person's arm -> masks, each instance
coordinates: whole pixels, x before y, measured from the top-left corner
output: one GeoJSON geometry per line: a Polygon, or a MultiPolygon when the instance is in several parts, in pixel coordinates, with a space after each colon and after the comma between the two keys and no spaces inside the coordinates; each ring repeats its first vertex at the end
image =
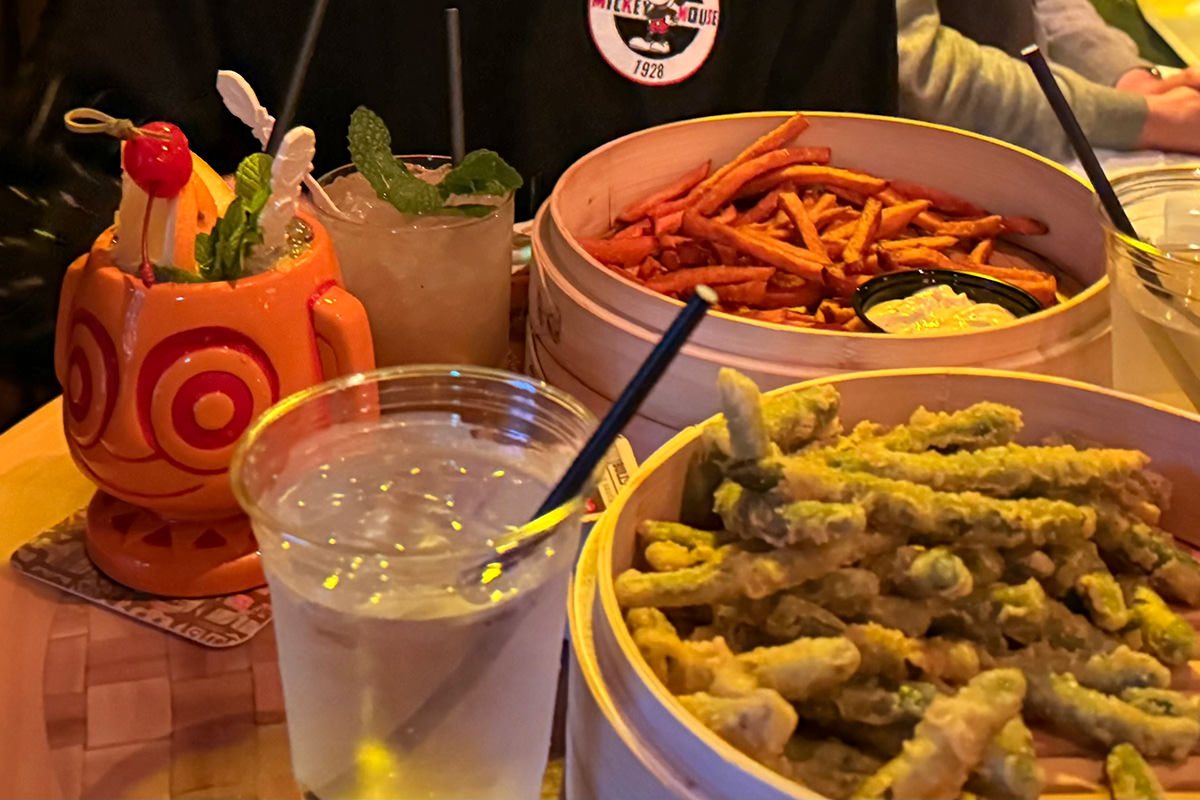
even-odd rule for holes
{"type": "Polygon", "coordinates": [[[1076,71],[1085,77],[1106,86],[1116,86],[1121,78],[1132,71],[1145,73],[1150,64],[1139,56],[1136,43],[1122,31],[1107,24],[1097,11],[1090,0],[1035,0],[1035,11],[1046,38],[1047,55],[1053,62],[1076,71]]]}
{"type": "MultiPolygon", "coordinates": [[[[996,48],[984,46],[941,24],[936,0],[897,0],[900,100],[901,112],[908,116],[972,130],[1012,142],[1060,160],[1073,158],[1072,151],[1047,101],[1027,65],[996,48]]],[[[1053,70],[1086,134],[1096,147],[1134,150],[1147,120],[1148,98],[1096,84],[1067,68],[1054,65],[1053,70]]]]}

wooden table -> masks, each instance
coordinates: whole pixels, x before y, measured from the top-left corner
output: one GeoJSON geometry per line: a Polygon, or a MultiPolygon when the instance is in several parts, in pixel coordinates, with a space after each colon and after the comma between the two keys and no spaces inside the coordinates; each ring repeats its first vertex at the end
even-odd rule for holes
{"type": "Polygon", "coordinates": [[[0,436],[0,506],[6,514],[0,532],[0,616],[4,621],[4,657],[0,659],[0,741],[0,797],[239,798],[300,797],[292,778],[272,629],[268,627],[246,646],[213,651],[112,613],[15,574],[7,558],[17,547],[82,506],[95,489],[70,461],[62,432],[61,401],[55,400],[0,436]]]}
{"type": "MultiPolygon", "coordinates": [[[[8,561],[14,550],[86,504],[95,488],[71,461],[63,434],[61,399],[55,399],[0,436],[0,628],[0,755],[0,797],[245,798],[299,798],[292,776],[273,626],[268,626],[246,645],[220,650],[203,647],[103,609],[17,574],[8,561]]],[[[523,359],[527,273],[514,274],[508,368],[520,371],[523,359]]],[[[547,772],[549,796],[557,796],[559,760],[547,772]]]]}

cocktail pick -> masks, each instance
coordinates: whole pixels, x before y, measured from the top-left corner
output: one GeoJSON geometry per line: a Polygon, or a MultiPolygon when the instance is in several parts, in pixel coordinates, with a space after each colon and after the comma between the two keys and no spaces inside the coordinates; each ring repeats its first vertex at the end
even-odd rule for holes
{"type": "Polygon", "coordinates": [[[296,215],[296,207],[302,181],[310,173],[315,152],[315,134],[309,127],[299,126],[287,132],[272,163],[270,185],[270,196],[258,219],[263,235],[263,245],[269,249],[283,249],[287,243],[287,226],[296,215]]]}
{"type": "Polygon", "coordinates": [[[452,157],[455,164],[461,163],[465,153],[465,131],[462,74],[462,60],[461,39],[458,8],[447,8],[446,13],[446,25],[451,133],[452,157]]]}
{"type": "MultiPolygon", "coordinates": [[[[276,124],[276,120],[260,102],[254,90],[239,72],[228,70],[219,70],[217,77],[216,88],[228,110],[251,129],[254,136],[266,148],[276,124]]],[[[310,174],[305,174],[304,184],[310,192],[314,204],[322,211],[340,219],[347,220],[352,219],[339,209],[316,179],[310,174]]]]}
{"type": "MultiPolygon", "coordinates": [[[[569,467],[534,515],[535,521],[558,508],[580,494],[597,465],[607,452],[619,433],[631,419],[713,303],[717,302],[717,295],[711,288],[702,285],[698,287],[627,385],[569,467]]],[[[519,560],[554,532],[555,526],[551,524],[521,528],[495,540],[495,557],[487,564],[475,569],[472,574],[477,577],[482,574],[485,582],[500,574],[504,567],[519,560]]]]}

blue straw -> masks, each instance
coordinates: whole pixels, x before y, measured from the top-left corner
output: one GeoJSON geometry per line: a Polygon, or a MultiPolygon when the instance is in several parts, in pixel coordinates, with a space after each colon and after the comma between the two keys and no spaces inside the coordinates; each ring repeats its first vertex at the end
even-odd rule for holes
{"type": "Polygon", "coordinates": [[[552,490],[534,516],[535,519],[565,503],[581,492],[596,466],[605,455],[620,432],[632,418],[710,307],[717,299],[716,295],[708,286],[700,286],[675,319],[612,406],[557,485],[552,490]]]}
{"type": "Polygon", "coordinates": [[[1038,82],[1107,213],[1116,228],[1129,237],[1138,240],[1138,236],[1116,195],[1096,155],[1045,59],[1036,44],[1022,49],[1021,54],[1032,70],[1038,82]]]}

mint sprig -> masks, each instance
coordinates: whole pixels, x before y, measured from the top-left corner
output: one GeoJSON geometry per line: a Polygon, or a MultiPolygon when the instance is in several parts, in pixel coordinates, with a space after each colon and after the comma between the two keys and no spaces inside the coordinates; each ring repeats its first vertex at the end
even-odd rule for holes
{"type": "Polygon", "coordinates": [[[486,149],[480,149],[468,153],[459,164],[450,170],[438,186],[444,199],[452,194],[463,195],[505,195],[521,187],[523,182],[519,173],[494,151],[486,149]]]}
{"type": "Polygon", "coordinates": [[[378,115],[364,106],[360,106],[352,113],[347,136],[351,157],[355,166],[372,187],[379,198],[388,202],[403,213],[417,214],[483,216],[494,210],[494,206],[483,204],[445,205],[451,195],[506,195],[523,185],[521,175],[493,151],[482,149],[467,154],[462,162],[449,171],[439,184],[432,185],[412,174],[391,151],[392,139],[386,124],[378,115]]]}
{"type": "Polygon", "coordinates": [[[360,105],[352,114],[347,136],[351,157],[355,166],[376,192],[379,198],[385,200],[404,213],[427,214],[439,211],[444,203],[438,188],[412,175],[402,163],[396,160],[391,151],[391,134],[383,120],[371,110],[360,105]]]}
{"type": "Polygon", "coordinates": [[[257,219],[270,196],[270,184],[272,157],[263,153],[254,153],[239,163],[235,176],[235,198],[215,225],[211,233],[198,233],[195,240],[194,251],[200,277],[207,281],[232,280],[242,277],[244,270],[243,262],[252,247],[264,241],[257,219]]]}

